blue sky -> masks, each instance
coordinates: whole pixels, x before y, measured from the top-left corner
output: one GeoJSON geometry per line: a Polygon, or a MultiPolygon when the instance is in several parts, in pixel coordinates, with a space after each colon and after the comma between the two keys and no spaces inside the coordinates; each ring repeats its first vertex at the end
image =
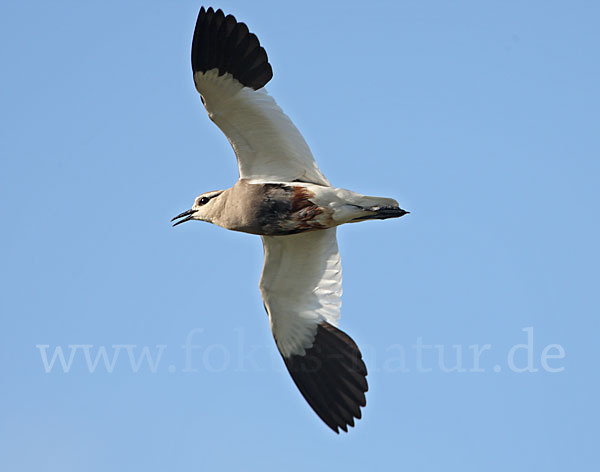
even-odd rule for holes
{"type": "Polygon", "coordinates": [[[592,470],[598,467],[599,384],[597,367],[599,232],[598,216],[600,77],[598,3],[541,1],[331,2],[222,1],[213,5],[247,23],[266,48],[275,73],[267,88],[304,134],[322,170],[334,185],[363,193],[396,198],[411,214],[403,219],[346,226],[337,231],[345,273],[341,327],[360,345],[369,369],[369,391],[363,419],[348,434],[334,435],[310,410],[287,375],[272,340],[258,290],[262,258],[260,238],[193,222],[172,229],[168,219],[189,207],[198,193],[231,186],[237,177],[235,158],[226,140],[208,119],[193,86],[189,61],[191,36],[200,2],[110,1],[3,2],[0,8],[0,53],[3,69],[0,92],[0,207],[2,215],[0,455],[4,469],[13,471],[198,470],[410,470],[525,471],[592,470]],[[59,348],[73,362],[68,369],[49,361],[59,348]],[[89,368],[102,348],[115,363],[89,368]]]}

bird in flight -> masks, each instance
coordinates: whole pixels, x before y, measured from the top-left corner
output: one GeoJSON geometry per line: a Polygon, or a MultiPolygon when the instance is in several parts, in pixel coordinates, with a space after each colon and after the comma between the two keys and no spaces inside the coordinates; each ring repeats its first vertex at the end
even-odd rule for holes
{"type": "Polygon", "coordinates": [[[361,407],[366,406],[367,372],[360,350],[352,339],[337,327],[340,315],[342,284],[341,262],[336,239],[336,227],[342,224],[375,219],[397,218],[407,214],[394,199],[367,196],[332,186],[319,169],[303,136],[264,88],[273,75],[265,50],[245,24],[219,10],[201,7],[193,36],[191,59],[195,86],[211,120],[224,132],[238,158],[239,180],[229,189],[206,192],[196,198],[192,207],[173,218],[174,226],[190,220],[206,221],[230,230],[260,235],[263,243],[264,261],[260,289],[277,347],[294,382],[312,409],[336,433],[354,425],[354,418],[361,418],[361,407]]]}

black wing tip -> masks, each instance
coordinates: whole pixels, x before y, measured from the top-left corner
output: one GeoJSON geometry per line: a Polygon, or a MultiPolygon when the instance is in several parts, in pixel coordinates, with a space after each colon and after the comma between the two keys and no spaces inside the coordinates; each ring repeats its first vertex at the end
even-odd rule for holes
{"type": "Polygon", "coordinates": [[[305,355],[294,355],[283,358],[286,366],[296,385],[313,410],[335,433],[339,434],[339,429],[348,432],[348,428],[355,425],[354,420],[362,417],[360,408],[366,405],[365,393],[368,391],[367,370],[358,347],[347,334],[326,322],[321,322],[318,326],[313,346],[305,351],[305,355]]]}
{"type": "Polygon", "coordinates": [[[193,38],[191,59],[193,72],[206,72],[213,69],[219,69],[219,76],[229,73],[243,85],[257,90],[265,86],[271,79],[273,74],[266,52],[255,35],[249,32],[248,27],[242,22],[238,22],[233,15],[225,15],[221,9],[217,9],[201,7],[197,19],[193,38]]]}

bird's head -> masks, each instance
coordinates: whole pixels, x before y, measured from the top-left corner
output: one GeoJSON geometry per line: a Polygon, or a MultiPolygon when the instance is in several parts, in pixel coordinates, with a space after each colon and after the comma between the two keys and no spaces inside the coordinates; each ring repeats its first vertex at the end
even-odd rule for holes
{"type": "Polygon", "coordinates": [[[218,191],[212,191],[204,193],[196,198],[191,209],[183,212],[171,219],[171,222],[178,220],[172,226],[176,226],[181,223],[191,220],[197,220],[209,222],[213,222],[214,217],[217,216],[219,204],[218,205],[219,196],[223,193],[222,189],[218,191]]]}

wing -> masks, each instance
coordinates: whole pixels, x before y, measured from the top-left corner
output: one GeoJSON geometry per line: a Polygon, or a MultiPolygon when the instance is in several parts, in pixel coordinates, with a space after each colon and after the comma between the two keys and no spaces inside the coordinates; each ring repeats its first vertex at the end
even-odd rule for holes
{"type": "Polygon", "coordinates": [[[366,378],[367,372],[360,351],[352,339],[336,327],[340,316],[341,296],[341,264],[336,237],[336,228],[285,236],[262,236],[265,258],[260,288],[276,343],[288,370],[301,393],[320,418],[337,433],[339,427],[346,431],[348,425],[354,426],[354,418],[361,418],[360,408],[366,405],[365,393],[368,388],[366,378]]]}
{"type": "Polygon", "coordinates": [[[211,7],[207,11],[202,6],[197,19],[192,46],[192,65],[195,84],[210,118],[225,134],[237,155],[240,178],[267,181],[304,181],[329,186],[330,184],[318,168],[307,143],[289,118],[263,88],[273,75],[265,50],[260,45],[256,36],[249,32],[245,23],[238,23],[232,15],[225,16],[220,9],[215,12],[211,7]]]}

